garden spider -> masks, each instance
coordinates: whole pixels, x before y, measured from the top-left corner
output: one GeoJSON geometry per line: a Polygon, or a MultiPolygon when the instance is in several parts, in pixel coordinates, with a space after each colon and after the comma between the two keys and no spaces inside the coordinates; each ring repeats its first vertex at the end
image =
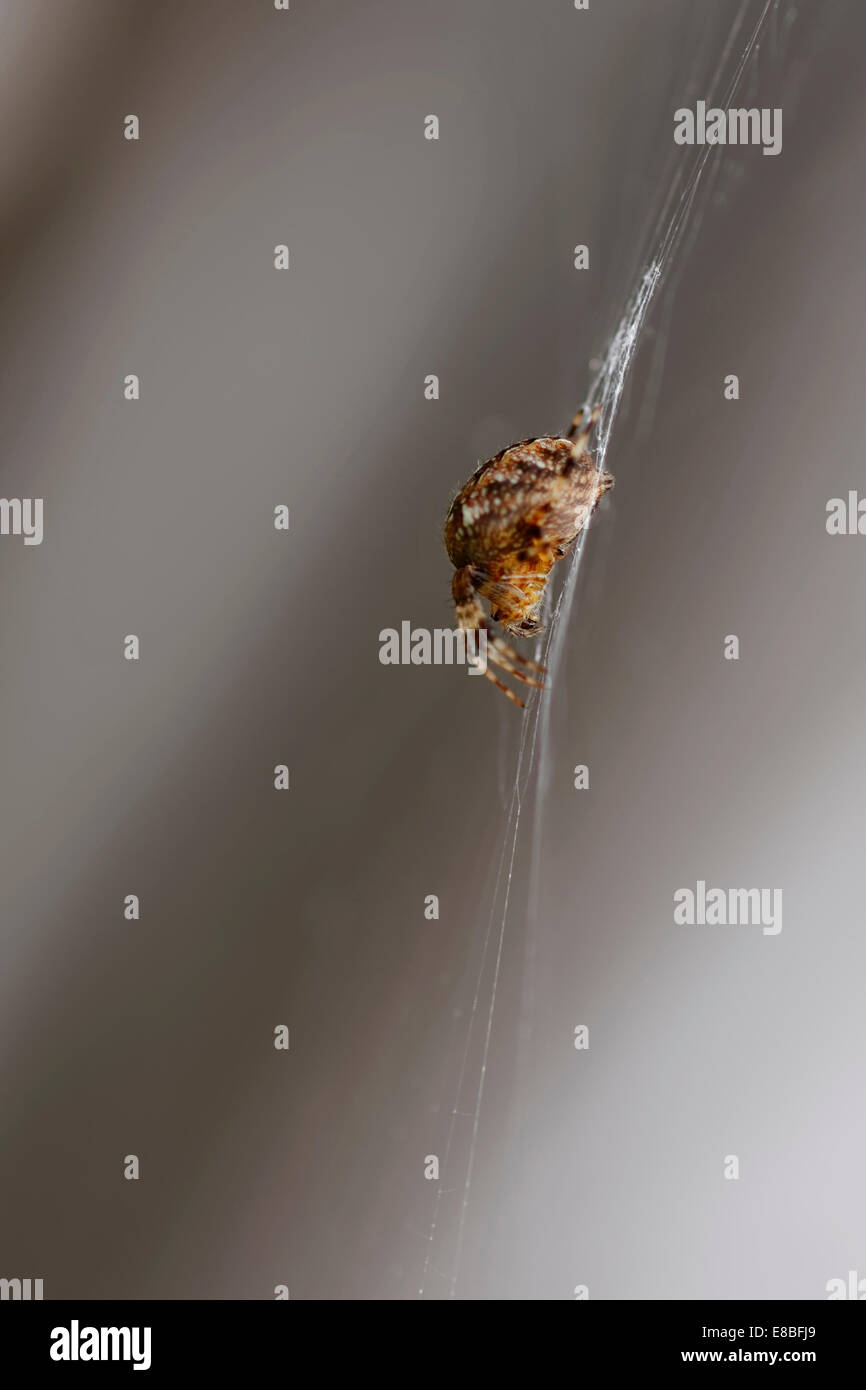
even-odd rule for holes
{"type": "MultiPolygon", "coordinates": [[[[597,406],[588,414],[581,408],[564,437],[535,437],[513,445],[481,464],[452,502],[445,523],[445,546],[455,570],[451,587],[459,629],[466,631],[485,630],[488,634],[488,659],[527,685],[543,689],[544,667],[517,652],[500,637],[491,633],[481,600],[489,601],[491,618],[515,636],[530,637],[543,630],[540,615],[545,587],[554,564],[571,550],[600,497],[615,484],[612,476],[598,469],[585,447],[601,412],[597,406]]],[[[516,704],[523,708],[523,701],[487,667],[483,673],[516,704]]]]}

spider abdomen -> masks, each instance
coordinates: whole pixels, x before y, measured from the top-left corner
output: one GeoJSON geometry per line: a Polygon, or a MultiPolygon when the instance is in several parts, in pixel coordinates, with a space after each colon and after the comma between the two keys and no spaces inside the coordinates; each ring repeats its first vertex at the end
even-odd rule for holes
{"type": "Polygon", "coordinates": [[[612,484],[612,479],[597,470],[586,452],[575,457],[573,442],[563,437],[542,437],[517,444],[488,460],[456,495],[446,519],[445,544],[454,567],[487,562],[520,554],[533,569],[556,562],[557,552],[572,543],[584,524],[599,495],[612,484]]]}

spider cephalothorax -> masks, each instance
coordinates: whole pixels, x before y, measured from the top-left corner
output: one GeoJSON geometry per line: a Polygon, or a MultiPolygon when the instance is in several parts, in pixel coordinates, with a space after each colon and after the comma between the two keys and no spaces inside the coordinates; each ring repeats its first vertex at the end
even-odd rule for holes
{"type": "MultiPolygon", "coordinates": [[[[453,500],[445,524],[445,545],[455,569],[452,588],[459,628],[466,630],[489,629],[481,598],[489,600],[491,617],[515,636],[532,636],[541,630],[540,614],[546,582],[555,563],[571,549],[600,497],[613,486],[614,478],[598,469],[586,449],[589,435],[601,412],[597,407],[588,415],[581,409],[564,437],[539,437],[515,444],[482,464],[453,500]]],[[[488,635],[488,658],[526,684],[541,687],[544,668],[516,651],[497,636],[488,635]]],[[[524,702],[487,668],[484,673],[519,706],[524,702]]]]}

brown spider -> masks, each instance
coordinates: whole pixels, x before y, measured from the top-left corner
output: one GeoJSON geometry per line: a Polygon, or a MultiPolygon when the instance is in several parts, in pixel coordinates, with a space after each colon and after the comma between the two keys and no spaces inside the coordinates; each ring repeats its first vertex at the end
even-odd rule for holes
{"type": "MultiPolygon", "coordinates": [[[[554,564],[570,551],[600,497],[615,484],[612,476],[598,469],[586,449],[591,431],[601,414],[596,406],[587,419],[585,410],[578,411],[565,437],[539,437],[517,443],[482,463],[451,504],[445,524],[445,546],[455,570],[451,587],[460,629],[488,631],[488,658],[528,686],[543,688],[544,667],[517,652],[491,631],[480,598],[489,600],[492,619],[516,636],[531,636],[541,631],[540,612],[546,584],[554,564]]],[[[523,707],[523,701],[487,667],[483,673],[516,704],[523,707]]]]}

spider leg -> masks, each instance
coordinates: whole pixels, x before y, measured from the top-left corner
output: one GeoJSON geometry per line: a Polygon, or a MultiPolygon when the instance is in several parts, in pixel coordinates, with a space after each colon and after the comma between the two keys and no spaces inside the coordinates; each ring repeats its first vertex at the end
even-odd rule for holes
{"type": "Polygon", "coordinates": [[[487,666],[482,673],[516,705],[521,708],[525,707],[524,702],[503,682],[487,666]]]}
{"type": "Polygon", "coordinates": [[[529,658],[509,645],[503,638],[496,634],[490,633],[488,640],[489,644],[497,651],[505,656],[505,658],[543,676],[546,672],[546,668],[542,665],[529,658]]]}
{"type": "Polygon", "coordinates": [[[582,407],[576,414],[564,438],[574,441],[573,452],[575,458],[584,451],[593,428],[601,416],[601,406],[596,406],[589,413],[588,420],[586,410],[582,407]]]}
{"type": "Polygon", "coordinates": [[[496,635],[490,634],[488,638],[488,660],[492,661],[526,684],[540,689],[544,688],[543,682],[536,679],[526,671],[521,669],[521,664],[540,675],[546,674],[546,668],[525,657],[516,651],[496,635]]]}
{"type": "Polygon", "coordinates": [[[594,461],[586,448],[592,429],[600,417],[601,411],[600,407],[594,407],[586,424],[582,424],[586,411],[579,411],[566,437],[572,440],[570,456],[563,469],[564,474],[568,475],[579,469],[585,473],[595,472],[595,495],[590,504],[590,510],[598,501],[602,495],[614,486],[614,477],[603,471],[594,461]]]}
{"type": "MultiPolygon", "coordinates": [[[[452,589],[458,625],[463,631],[485,631],[488,639],[488,659],[526,684],[538,688],[544,688],[541,682],[527,672],[532,670],[543,676],[544,668],[514,650],[498,636],[492,633],[472,577],[472,566],[466,566],[455,572],[452,581],[452,589]]],[[[486,666],[483,673],[515,703],[522,708],[524,703],[486,666]]]]}

